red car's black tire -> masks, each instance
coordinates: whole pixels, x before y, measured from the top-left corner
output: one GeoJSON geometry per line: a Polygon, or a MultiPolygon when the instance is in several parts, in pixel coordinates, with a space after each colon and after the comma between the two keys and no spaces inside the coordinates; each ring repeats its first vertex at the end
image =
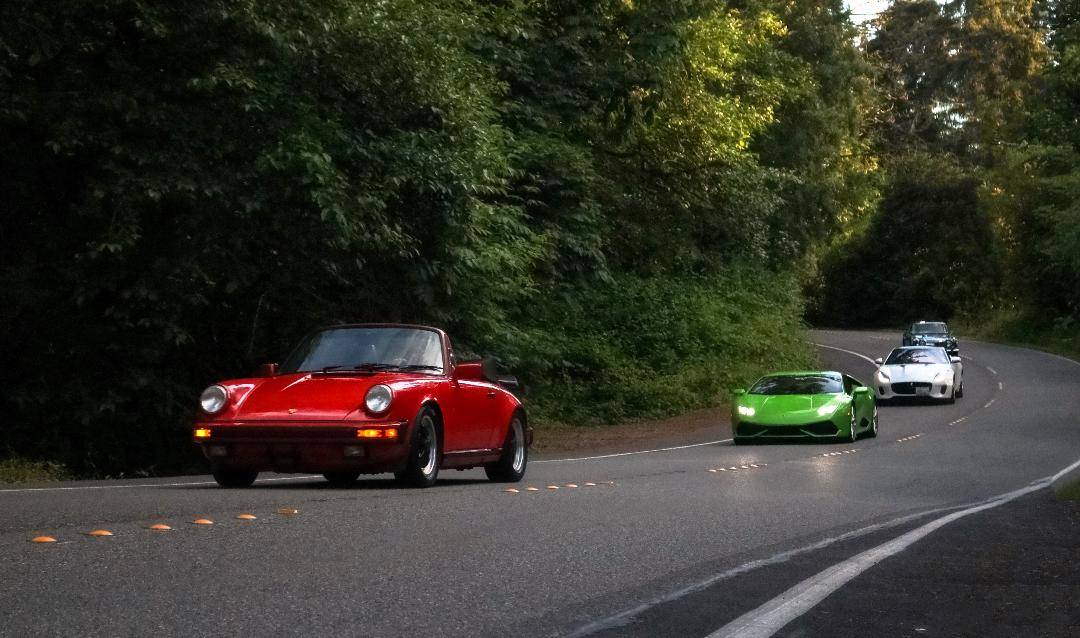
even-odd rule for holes
{"type": "Polygon", "coordinates": [[[519,413],[515,413],[511,419],[503,446],[500,460],[484,465],[485,472],[489,480],[496,482],[519,482],[524,476],[528,461],[528,449],[524,419],[519,413]]]}
{"type": "Polygon", "coordinates": [[[421,488],[431,486],[436,483],[442,458],[442,432],[438,414],[434,408],[424,406],[418,414],[415,420],[405,468],[394,475],[397,481],[405,486],[421,488]]]}
{"type": "Polygon", "coordinates": [[[327,472],[323,474],[324,478],[332,485],[342,487],[351,485],[356,482],[360,474],[359,472],[341,471],[343,472],[327,472]]]}
{"type": "Polygon", "coordinates": [[[215,480],[221,487],[230,488],[246,488],[252,486],[258,475],[257,471],[223,468],[217,468],[211,472],[215,480]]]}

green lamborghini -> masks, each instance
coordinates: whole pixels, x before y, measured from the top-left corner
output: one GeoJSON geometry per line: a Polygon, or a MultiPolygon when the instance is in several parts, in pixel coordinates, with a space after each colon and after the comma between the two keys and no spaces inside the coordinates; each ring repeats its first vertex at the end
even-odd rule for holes
{"type": "Polygon", "coordinates": [[[854,441],[863,435],[874,438],[878,430],[878,417],[874,394],[871,389],[853,377],[830,371],[821,372],[806,371],[776,373],[762,377],[748,390],[735,390],[732,405],[733,440],[737,445],[755,441],[792,439],[797,438],[854,441]]]}

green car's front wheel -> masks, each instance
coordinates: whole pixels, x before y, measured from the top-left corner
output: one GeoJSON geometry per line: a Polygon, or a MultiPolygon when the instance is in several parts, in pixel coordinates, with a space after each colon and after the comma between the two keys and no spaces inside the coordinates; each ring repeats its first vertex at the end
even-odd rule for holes
{"type": "Polygon", "coordinates": [[[856,411],[853,405],[851,411],[851,416],[850,420],[848,442],[853,443],[858,440],[857,427],[857,422],[856,411]]]}
{"type": "Polygon", "coordinates": [[[875,438],[878,434],[878,410],[875,404],[872,418],[871,425],[867,433],[868,438],[875,438]]]}

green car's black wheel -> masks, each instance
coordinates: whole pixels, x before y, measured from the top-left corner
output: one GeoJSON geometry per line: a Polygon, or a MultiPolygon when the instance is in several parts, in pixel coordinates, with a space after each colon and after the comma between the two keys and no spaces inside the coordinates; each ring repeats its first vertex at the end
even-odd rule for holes
{"type": "Polygon", "coordinates": [[[851,407],[851,415],[849,429],[849,435],[846,441],[850,443],[856,442],[858,438],[856,411],[854,406],[851,407]]]}
{"type": "Polygon", "coordinates": [[[873,438],[877,437],[878,433],[878,412],[877,407],[875,404],[872,418],[871,425],[869,429],[866,434],[868,438],[873,438]]]}

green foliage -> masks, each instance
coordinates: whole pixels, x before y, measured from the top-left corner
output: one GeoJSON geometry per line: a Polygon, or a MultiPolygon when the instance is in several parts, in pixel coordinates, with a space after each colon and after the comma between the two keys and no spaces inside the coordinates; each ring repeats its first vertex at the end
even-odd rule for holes
{"type": "Polygon", "coordinates": [[[794,276],[763,273],[757,268],[743,266],[716,275],[675,278],[619,274],[611,284],[572,294],[563,304],[544,304],[534,307],[533,319],[510,345],[509,351],[523,353],[514,363],[529,373],[522,375],[541,416],[557,421],[576,423],[605,423],[636,416],[658,416],[720,402],[731,388],[747,384],[768,370],[808,367],[814,359],[799,327],[802,306],[794,276]],[[566,324],[560,314],[567,311],[583,320],[566,324]]]}
{"type": "Polygon", "coordinates": [[[961,150],[965,145],[957,117],[962,111],[962,98],[957,77],[963,74],[961,62],[955,52],[960,48],[963,34],[955,3],[939,3],[934,0],[899,0],[890,5],[875,21],[876,30],[866,45],[868,53],[876,63],[878,87],[883,97],[883,104],[876,119],[879,142],[886,152],[893,153],[909,150],[961,150]]]}
{"type": "Polygon", "coordinates": [[[890,178],[878,209],[864,232],[847,242],[838,243],[821,261],[819,279],[809,291],[810,317],[813,322],[842,326],[896,325],[919,319],[933,318],[948,319],[961,312],[982,309],[996,290],[1000,279],[1000,257],[991,219],[979,203],[979,182],[954,163],[916,153],[889,166],[890,178]]]}
{"type": "Polygon", "coordinates": [[[833,245],[820,261],[817,279],[811,285],[811,316],[818,322],[848,325],[895,325],[914,318],[955,317],[972,324],[981,316],[1035,318],[1038,334],[1051,334],[1047,326],[1073,322],[1080,317],[1080,142],[1080,49],[1077,36],[1078,4],[1073,0],[1040,3],[1029,0],[936,3],[926,0],[895,2],[881,17],[867,47],[877,65],[882,106],[875,127],[888,187],[867,227],[833,245]],[[874,290],[870,303],[858,304],[859,292],[874,290]]]}
{"type": "Polygon", "coordinates": [[[44,461],[30,461],[19,458],[0,459],[0,483],[18,483],[56,481],[67,479],[70,475],[66,468],[57,463],[44,461]]]}

